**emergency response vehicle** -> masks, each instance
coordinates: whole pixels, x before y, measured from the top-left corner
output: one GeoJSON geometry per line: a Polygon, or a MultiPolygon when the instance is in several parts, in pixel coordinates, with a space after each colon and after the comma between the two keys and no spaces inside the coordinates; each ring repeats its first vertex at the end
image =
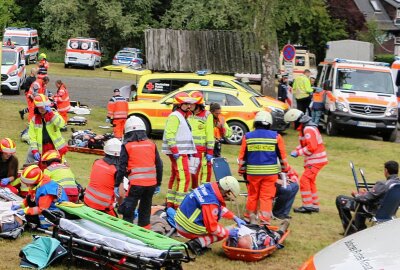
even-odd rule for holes
{"type": "Polygon", "coordinates": [[[126,66],[131,66],[137,68],[142,68],[143,62],[143,58],[142,53],[140,49],[132,48],[123,48],[123,49],[117,52],[113,59],[112,64],[117,66],[121,65],[126,66]]]}
{"type": "Polygon", "coordinates": [[[79,37],[75,38],[72,38],[67,41],[65,56],[64,65],[66,69],[70,66],[79,66],[88,67],[94,70],[97,67],[101,67],[101,56],[102,58],[101,48],[99,42],[94,38],[90,38],[79,37]]]}
{"type": "MultiPolygon", "coordinates": [[[[316,59],[315,54],[309,52],[306,47],[302,46],[294,46],[296,50],[295,55],[291,62],[292,62],[291,66],[293,69],[293,78],[288,79],[293,80],[298,76],[304,73],[306,69],[310,70],[311,76],[316,77],[317,75],[317,70],[316,59]]],[[[283,50],[280,53],[280,65],[279,72],[281,76],[290,74],[287,64],[285,66],[286,61],[283,57],[283,50]]]]}
{"type": "Polygon", "coordinates": [[[1,92],[4,93],[19,94],[20,88],[25,81],[26,73],[24,51],[22,47],[11,45],[13,46],[2,46],[1,63],[1,92]]]}
{"type": "Polygon", "coordinates": [[[25,59],[27,66],[30,63],[34,63],[38,60],[39,46],[39,39],[38,34],[36,29],[28,28],[23,28],[9,27],[5,29],[3,37],[3,44],[6,44],[10,39],[13,45],[22,47],[24,51],[25,59]]]}

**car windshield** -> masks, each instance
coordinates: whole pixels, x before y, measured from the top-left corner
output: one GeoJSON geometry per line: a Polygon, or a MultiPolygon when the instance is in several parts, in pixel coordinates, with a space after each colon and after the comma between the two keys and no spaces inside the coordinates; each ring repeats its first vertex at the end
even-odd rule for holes
{"type": "Polygon", "coordinates": [[[233,80],[233,82],[239,85],[243,88],[248,92],[257,97],[263,96],[261,94],[248,85],[244,83],[237,80],[233,80]]]}
{"type": "Polygon", "coordinates": [[[118,57],[136,57],[135,53],[133,52],[121,51],[123,52],[118,52],[118,57]]]}
{"type": "Polygon", "coordinates": [[[28,46],[29,44],[29,37],[15,36],[4,36],[3,41],[3,42],[7,42],[9,38],[12,42],[14,45],[24,46],[28,46]]]}
{"type": "Polygon", "coordinates": [[[18,55],[14,52],[4,51],[2,53],[2,65],[12,65],[16,63],[16,55],[18,55]]]}
{"type": "Polygon", "coordinates": [[[353,91],[355,92],[359,91],[368,92],[374,92],[386,94],[394,94],[393,82],[392,81],[391,73],[387,72],[374,71],[366,70],[361,70],[345,68],[338,68],[337,84],[336,88],[343,90],[353,91]]]}

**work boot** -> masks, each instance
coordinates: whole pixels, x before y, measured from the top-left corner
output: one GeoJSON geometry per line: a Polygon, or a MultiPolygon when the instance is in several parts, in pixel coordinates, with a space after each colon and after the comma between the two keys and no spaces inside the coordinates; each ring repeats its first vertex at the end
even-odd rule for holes
{"type": "Polygon", "coordinates": [[[194,239],[190,240],[185,243],[188,247],[191,252],[198,256],[203,254],[204,252],[203,247],[201,245],[200,241],[197,239],[194,239]]]}
{"type": "Polygon", "coordinates": [[[311,207],[313,208],[310,208],[312,212],[319,213],[320,209],[316,207],[311,207]]]}
{"type": "Polygon", "coordinates": [[[293,210],[295,213],[310,214],[313,212],[313,209],[308,207],[300,206],[302,207],[294,208],[293,210]]]}
{"type": "Polygon", "coordinates": [[[251,213],[249,219],[249,223],[252,224],[258,224],[257,217],[257,215],[253,213],[251,213]]]}
{"type": "Polygon", "coordinates": [[[24,110],[19,110],[19,112],[21,120],[24,120],[24,110]]]}

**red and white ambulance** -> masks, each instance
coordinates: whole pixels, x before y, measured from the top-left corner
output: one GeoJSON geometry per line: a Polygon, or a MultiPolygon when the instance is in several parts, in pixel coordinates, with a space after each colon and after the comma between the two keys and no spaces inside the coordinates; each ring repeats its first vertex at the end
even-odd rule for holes
{"type": "Polygon", "coordinates": [[[36,29],[28,28],[7,27],[5,30],[3,37],[3,44],[7,44],[10,39],[13,45],[22,47],[24,51],[24,55],[27,66],[29,63],[36,62],[38,58],[39,48],[39,39],[38,34],[36,29]]]}
{"type": "Polygon", "coordinates": [[[67,41],[64,64],[66,69],[70,66],[81,66],[88,67],[94,69],[101,66],[101,56],[102,56],[100,44],[96,39],[92,38],[86,38],[80,37],[76,38],[72,38],[67,41]]]}
{"type": "Polygon", "coordinates": [[[24,51],[22,47],[12,45],[10,46],[2,46],[1,61],[1,92],[4,93],[19,94],[20,87],[25,81],[26,71],[25,64],[24,51]]]}

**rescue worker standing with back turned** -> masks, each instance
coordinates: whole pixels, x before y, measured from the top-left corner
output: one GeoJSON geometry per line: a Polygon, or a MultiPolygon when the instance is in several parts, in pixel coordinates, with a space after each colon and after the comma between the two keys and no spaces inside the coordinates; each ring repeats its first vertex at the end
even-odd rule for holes
{"type": "Polygon", "coordinates": [[[302,111],[305,115],[311,102],[311,95],[313,92],[313,90],[311,86],[310,78],[309,78],[311,74],[310,70],[306,69],[303,74],[299,76],[294,80],[293,89],[294,95],[296,99],[297,105],[297,109],[301,111],[302,111]]]}
{"type": "Polygon", "coordinates": [[[47,76],[42,77],[44,78],[39,78],[39,77],[32,83],[29,90],[26,94],[26,98],[28,106],[28,113],[29,111],[28,121],[30,121],[34,115],[34,107],[35,109],[34,101],[34,97],[39,94],[43,94],[47,97],[47,85],[49,81],[49,77],[47,76]]]}
{"type": "Polygon", "coordinates": [[[221,113],[221,107],[219,103],[211,103],[210,106],[210,112],[213,114],[214,132],[215,143],[214,146],[214,157],[221,157],[222,145],[224,138],[228,138],[232,136],[232,131],[226,122],[224,118],[221,113]]]}
{"type": "Polygon", "coordinates": [[[109,122],[113,125],[113,129],[114,137],[118,139],[122,139],[125,124],[128,114],[128,103],[125,98],[120,95],[120,93],[119,89],[114,89],[114,95],[109,101],[107,107],[108,112],[107,115],[107,122],[109,122]]]}
{"type": "MultiPolygon", "coordinates": [[[[287,172],[289,168],[286,158],[285,147],[283,139],[278,132],[270,130],[272,123],[272,117],[270,113],[265,111],[259,111],[256,115],[254,121],[254,131],[246,133],[243,139],[238,159],[240,168],[244,165],[246,168],[245,172],[247,176],[248,183],[248,196],[246,206],[246,212],[245,217],[252,221],[257,214],[257,207],[259,203],[259,217],[261,224],[269,225],[272,216],[273,200],[276,192],[276,188],[275,184],[278,178],[279,171],[287,172]],[[281,165],[279,168],[278,158],[281,165]]],[[[243,174],[243,170],[239,169],[239,173],[243,174]]]]}
{"type": "Polygon", "coordinates": [[[114,137],[106,142],[104,148],[105,158],[95,160],[92,167],[89,183],[85,191],[84,202],[89,207],[106,213],[112,216],[116,217],[117,215],[114,209],[114,205],[115,197],[120,198],[124,197],[124,192],[123,183],[116,187],[116,179],[122,142],[114,137]]]}
{"type": "Polygon", "coordinates": [[[174,106],[173,111],[168,117],[163,135],[162,152],[168,155],[171,161],[171,176],[169,181],[166,202],[167,200],[167,207],[178,208],[185,196],[189,188],[190,181],[189,162],[189,155],[196,153],[196,148],[194,144],[190,126],[187,121],[187,117],[191,114],[190,109],[190,105],[196,102],[186,92],[182,92],[175,95],[173,102],[174,106]]]}
{"type": "Polygon", "coordinates": [[[78,186],[75,179],[75,176],[71,170],[67,165],[61,163],[61,157],[56,150],[50,150],[43,154],[40,166],[43,171],[44,175],[50,176],[50,179],[54,181],[61,186],[62,186],[68,197],[70,202],[78,203],[79,197],[79,191],[78,186]]]}
{"type": "Polygon", "coordinates": [[[223,217],[227,219],[233,219],[239,227],[246,224],[243,220],[236,216],[226,208],[225,201],[233,201],[240,194],[240,186],[237,180],[231,176],[227,176],[216,182],[210,183],[206,183],[200,186],[187,195],[180,206],[175,216],[176,227],[179,234],[191,240],[186,243],[191,251],[197,255],[201,255],[210,248],[207,247],[215,242],[220,241],[234,233],[238,234],[236,228],[229,230],[217,222],[223,217]]]}
{"type": "Polygon", "coordinates": [[[65,85],[61,80],[57,80],[55,84],[57,91],[55,95],[54,96],[54,101],[56,102],[57,106],[57,110],[65,122],[66,125],[68,121],[68,112],[71,108],[69,94],[65,85]]]}
{"type": "Polygon", "coordinates": [[[202,93],[199,91],[194,91],[190,93],[190,97],[196,100],[196,104],[191,104],[191,110],[193,114],[188,118],[189,125],[192,129],[192,134],[197,153],[192,155],[200,161],[195,174],[191,174],[192,186],[192,190],[201,184],[211,181],[211,159],[213,158],[214,142],[214,134],[213,115],[209,111],[205,110],[204,99],[202,93]]]}
{"type": "Polygon", "coordinates": [[[285,122],[294,122],[296,129],[299,133],[299,144],[294,151],[290,152],[292,157],[304,156],[304,171],[300,179],[300,189],[302,200],[302,206],[294,209],[294,212],[299,213],[306,213],[319,212],[319,200],[317,192],[316,179],[319,172],[328,162],[327,156],[321,135],[316,124],[312,122],[310,117],[297,109],[290,109],[284,116],[285,122]]]}
{"type": "Polygon", "coordinates": [[[135,116],[131,116],[127,121],[125,125],[124,143],[121,149],[121,154],[116,181],[116,186],[123,182],[124,175],[127,175],[129,182],[128,194],[118,209],[118,212],[123,214],[123,220],[133,223],[134,217],[134,213],[139,201],[138,216],[138,225],[147,229],[151,229],[150,218],[151,214],[152,198],[157,188],[159,189],[162,180],[163,164],[156,147],[155,143],[147,138],[146,129],[143,120],[135,116]]]}

